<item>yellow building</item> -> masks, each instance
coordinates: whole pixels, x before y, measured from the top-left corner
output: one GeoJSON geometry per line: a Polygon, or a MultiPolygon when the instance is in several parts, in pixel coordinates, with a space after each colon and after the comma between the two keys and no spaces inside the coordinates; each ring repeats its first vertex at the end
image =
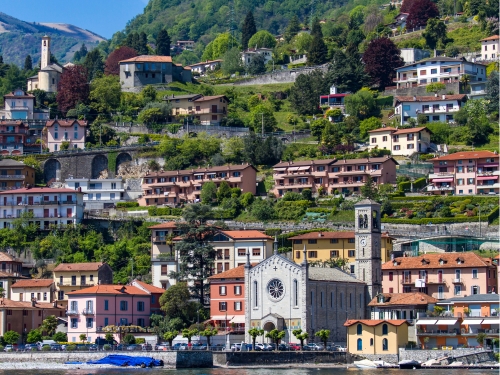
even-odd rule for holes
{"type": "Polygon", "coordinates": [[[386,354],[398,354],[398,348],[406,346],[408,342],[408,321],[403,319],[398,320],[347,320],[344,324],[347,328],[347,351],[353,354],[363,355],[371,354],[375,355],[386,354]]]}
{"type": "MultiPolygon", "coordinates": [[[[355,273],[355,236],[354,231],[345,231],[341,232],[311,232],[288,238],[292,241],[293,261],[300,264],[303,261],[302,256],[304,245],[306,246],[308,261],[325,261],[334,258],[346,259],[351,273],[355,273]]],[[[392,242],[393,239],[386,233],[382,233],[381,240],[381,248],[382,264],[390,260],[393,247],[392,242]]]]}
{"type": "Polygon", "coordinates": [[[93,262],[91,263],[60,263],[53,271],[53,275],[56,286],[57,300],[60,301],[67,301],[66,293],[86,288],[91,286],[103,284],[113,284],[113,272],[111,268],[108,264],[100,262],[93,262]]]}

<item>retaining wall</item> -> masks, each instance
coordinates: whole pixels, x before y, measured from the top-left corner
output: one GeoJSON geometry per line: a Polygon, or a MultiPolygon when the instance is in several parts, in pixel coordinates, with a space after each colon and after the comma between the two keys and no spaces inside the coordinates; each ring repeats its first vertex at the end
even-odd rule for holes
{"type": "Polygon", "coordinates": [[[373,361],[377,361],[381,360],[392,364],[398,364],[399,360],[399,358],[398,354],[363,354],[362,357],[373,361]]]}
{"type": "MultiPolygon", "coordinates": [[[[426,86],[418,86],[417,87],[394,89],[386,88],[385,93],[384,91],[384,96],[431,96],[435,94],[431,93],[426,93],[426,86]]],[[[460,94],[460,86],[459,82],[445,84],[446,88],[445,90],[440,91],[440,95],[444,93],[453,92],[456,94],[460,94]]]]}
{"type": "Polygon", "coordinates": [[[400,361],[405,360],[417,360],[423,362],[433,359],[441,359],[446,357],[450,358],[446,361],[445,365],[452,362],[456,359],[465,363],[477,363],[491,360],[492,356],[491,351],[485,351],[481,348],[466,348],[468,349],[445,350],[412,350],[400,349],[399,352],[400,361]]]}
{"type": "Polygon", "coordinates": [[[346,364],[351,363],[355,359],[350,353],[342,352],[279,352],[213,352],[213,361],[214,365],[227,365],[231,366],[248,365],[276,365],[280,364],[309,363],[313,364],[318,363],[331,363],[346,364]]]}

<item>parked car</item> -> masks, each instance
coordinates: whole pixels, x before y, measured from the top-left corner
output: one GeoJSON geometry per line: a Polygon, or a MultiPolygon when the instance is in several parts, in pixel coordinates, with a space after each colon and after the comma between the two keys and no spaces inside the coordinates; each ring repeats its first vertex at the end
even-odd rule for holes
{"type": "Polygon", "coordinates": [[[89,351],[98,351],[99,348],[98,345],[92,344],[93,345],[89,345],[88,348],[89,351]]]}
{"type": "Polygon", "coordinates": [[[136,344],[130,344],[132,345],[128,345],[126,349],[128,351],[140,351],[142,349],[141,346],[142,345],[136,344]]]}
{"type": "Polygon", "coordinates": [[[233,351],[241,351],[241,343],[234,343],[236,344],[232,344],[230,348],[233,351]]]}
{"type": "Polygon", "coordinates": [[[255,349],[253,350],[258,351],[264,351],[265,349],[265,345],[261,343],[256,343],[255,345],[255,349]]]}
{"type": "Polygon", "coordinates": [[[290,349],[290,350],[294,350],[295,351],[301,350],[301,348],[300,344],[294,343],[290,343],[288,344],[290,349]]]}
{"type": "Polygon", "coordinates": [[[188,350],[188,344],[186,343],[177,343],[171,348],[174,350],[188,350]]]}
{"type": "Polygon", "coordinates": [[[341,346],[341,345],[336,344],[338,345],[334,345],[327,347],[327,350],[342,352],[345,352],[346,350],[346,348],[341,346]]]}
{"type": "Polygon", "coordinates": [[[121,351],[126,350],[126,347],[128,347],[124,344],[118,344],[115,348],[115,350],[121,351]]]}
{"type": "Polygon", "coordinates": [[[276,350],[276,345],[273,343],[269,344],[264,344],[264,350],[267,351],[272,351],[276,350]]]}
{"type": "Polygon", "coordinates": [[[278,350],[281,351],[289,351],[291,350],[289,345],[282,343],[281,342],[278,346],[278,350]]]}
{"type": "Polygon", "coordinates": [[[142,344],[141,347],[142,351],[149,351],[153,350],[153,348],[151,344],[144,343],[146,344],[142,344]]]}
{"type": "Polygon", "coordinates": [[[38,347],[34,344],[26,344],[24,347],[24,351],[27,352],[35,350],[38,350],[38,347]]]}
{"type": "Polygon", "coordinates": [[[193,343],[192,346],[192,348],[190,349],[195,350],[207,350],[207,345],[199,342],[197,343],[193,343]]]}
{"type": "Polygon", "coordinates": [[[59,344],[52,344],[51,346],[50,344],[51,351],[60,351],[62,350],[62,346],[59,344]]]}
{"type": "Polygon", "coordinates": [[[170,348],[168,344],[159,344],[155,345],[155,350],[161,351],[165,351],[170,349],[170,348]]]}
{"type": "Polygon", "coordinates": [[[305,344],[303,350],[316,351],[325,349],[324,348],[324,347],[315,343],[310,343],[306,345],[305,344]]]}
{"type": "Polygon", "coordinates": [[[7,345],[4,347],[4,351],[6,352],[10,352],[14,351],[14,349],[13,345],[7,345]]]}

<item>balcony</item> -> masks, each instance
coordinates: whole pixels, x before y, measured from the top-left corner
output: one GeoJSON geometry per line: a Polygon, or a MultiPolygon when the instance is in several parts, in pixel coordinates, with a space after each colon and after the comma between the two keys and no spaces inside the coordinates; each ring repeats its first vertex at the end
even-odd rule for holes
{"type": "Polygon", "coordinates": [[[410,278],[405,278],[401,279],[401,284],[412,284],[415,282],[410,278]]]}
{"type": "Polygon", "coordinates": [[[0,175],[0,180],[23,180],[27,177],[24,175],[0,175]]]}
{"type": "Polygon", "coordinates": [[[93,309],[84,309],[82,312],[83,315],[95,315],[95,313],[93,309]]]}
{"type": "Polygon", "coordinates": [[[67,316],[70,316],[79,315],[79,312],[76,310],[67,310],[66,313],[67,316]]]}
{"type": "Polygon", "coordinates": [[[429,192],[438,191],[454,191],[455,188],[452,186],[435,186],[431,185],[427,187],[427,191],[429,192]]]}
{"type": "Polygon", "coordinates": [[[500,175],[500,171],[498,170],[494,171],[477,171],[477,175],[480,176],[498,176],[500,175]]]}
{"type": "Polygon", "coordinates": [[[78,286],[76,283],[75,281],[75,283],[71,282],[65,282],[67,283],[62,282],[61,284],[61,282],[57,282],[57,286],[62,287],[71,287],[69,286],[73,287],[78,286]]]}
{"type": "Polygon", "coordinates": [[[175,262],[176,260],[176,256],[172,254],[173,255],[167,254],[159,254],[157,255],[152,255],[151,257],[151,261],[168,262],[175,262]]]}
{"type": "Polygon", "coordinates": [[[454,176],[454,172],[439,172],[435,173],[430,173],[429,175],[429,179],[440,178],[453,178],[454,176]]]}
{"type": "Polygon", "coordinates": [[[417,333],[418,336],[455,336],[460,333],[456,332],[459,330],[438,330],[424,331],[418,330],[417,333]]]}
{"type": "Polygon", "coordinates": [[[162,236],[155,236],[151,238],[154,243],[161,242],[166,242],[167,238],[168,237],[162,236]]]}
{"type": "Polygon", "coordinates": [[[434,293],[433,292],[432,297],[435,298],[439,300],[446,299],[446,297],[445,293],[441,293],[437,292],[439,293],[434,293]]]}
{"type": "Polygon", "coordinates": [[[463,279],[461,278],[454,278],[452,282],[454,283],[452,284],[463,284],[463,279]]]}

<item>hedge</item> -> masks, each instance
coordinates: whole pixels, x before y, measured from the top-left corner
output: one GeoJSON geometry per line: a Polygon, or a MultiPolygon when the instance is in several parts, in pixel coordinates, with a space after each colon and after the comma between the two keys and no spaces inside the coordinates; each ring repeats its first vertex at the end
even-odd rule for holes
{"type": "MultiPolygon", "coordinates": [[[[482,200],[490,200],[498,202],[498,197],[482,197],[460,196],[445,196],[445,203],[449,203],[463,200],[468,199],[472,199],[473,201],[482,200]]],[[[392,200],[397,201],[422,201],[431,200],[442,197],[444,197],[440,195],[434,196],[426,196],[396,197],[392,198],[392,200]]]]}
{"type": "Polygon", "coordinates": [[[386,96],[384,97],[379,97],[375,99],[375,102],[378,107],[382,107],[384,108],[390,106],[392,107],[393,105],[393,96],[386,96]]]}
{"type": "Polygon", "coordinates": [[[139,203],[137,202],[118,202],[116,205],[117,208],[128,208],[139,207],[139,203]]]}
{"type": "Polygon", "coordinates": [[[407,191],[409,192],[411,189],[411,182],[409,181],[404,181],[399,183],[398,184],[398,191],[406,192],[407,191]]]}
{"type": "Polygon", "coordinates": [[[312,207],[314,208],[309,208],[306,210],[307,212],[322,213],[330,213],[332,212],[332,208],[312,207]]]}
{"type": "MultiPolygon", "coordinates": [[[[479,222],[479,216],[466,217],[468,216],[459,216],[461,217],[439,218],[432,218],[410,219],[381,218],[382,223],[399,224],[411,224],[415,225],[438,224],[464,223],[473,222],[479,222]]],[[[487,218],[482,216],[480,221],[485,222],[487,218]]]]}
{"type": "Polygon", "coordinates": [[[427,183],[427,179],[425,177],[421,177],[423,178],[416,179],[413,184],[413,187],[416,189],[420,189],[424,187],[425,187],[426,183],[427,183]]]}
{"type": "Polygon", "coordinates": [[[314,202],[306,200],[289,201],[285,201],[281,200],[277,203],[277,206],[282,207],[301,207],[305,209],[306,209],[312,205],[313,205],[314,202]]]}
{"type": "Polygon", "coordinates": [[[182,209],[180,208],[160,207],[156,207],[155,206],[151,207],[148,207],[148,212],[149,216],[181,216],[182,214],[182,209]]]}

